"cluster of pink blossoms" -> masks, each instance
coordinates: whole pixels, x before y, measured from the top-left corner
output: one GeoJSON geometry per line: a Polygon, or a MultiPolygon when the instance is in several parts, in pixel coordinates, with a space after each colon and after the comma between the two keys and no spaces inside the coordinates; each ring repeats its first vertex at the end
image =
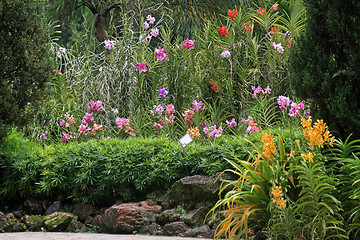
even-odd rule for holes
{"type": "Polygon", "coordinates": [[[150,110],[150,111],[153,116],[156,114],[161,116],[165,109],[165,119],[161,119],[157,122],[154,123],[153,126],[154,127],[159,130],[165,126],[165,122],[169,125],[171,125],[172,124],[174,119],[175,119],[174,112],[175,114],[175,109],[173,105],[174,104],[170,104],[166,106],[165,107],[165,108],[161,105],[154,105],[154,110],[150,110]]]}
{"type": "Polygon", "coordinates": [[[258,98],[258,95],[263,94],[263,95],[268,94],[270,94],[271,90],[269,86],[268,86],[264,89],[263,89],[259,86],[255,88],[254,86],[251,86],[252,92],[253,90],[253,94],[252,98],[258,98]]]}
{"type": "Polygon", "coordinates": [[[192,118],[193,118],[195,113],[194,112],[193,110],[189,109],[188,109],[182,114],[187,125],[192,125],[193,123],[191,119],[192,118]]]}
{"type": "Polygon", "coordinates": [[[90,101],[89,105],[91,105],[88,108],[90,113],[87,113],[87,111],[83,117],[82,122],[83,124],[80,125],[78,130],[79,132],[79,137],[82,133],[84,136],[88,136],[89,134],[96,135],[96,131],[101,130],[103,129],[102,125],[94,123],[93,111],[95,110],[100,111],[102,110],[102,102],[99,100],[95,102],[94,101],[90,101]]]}
{"type": "Polygon", "coordinates": [[[248,116],[248,119],[243,119],[242,118],[241,123],[246,124],[248,124],[249,125],[246,130],[246,134],[249,135],[251,135],[252,134],[260,131],[259,127],[257,127],[257,123],[255,123],[252,117],[248,116]]]}
{"type": "Polygon", "coordinates": [[[106,40],[105,39],[104,44],[105,49],[110,50],[115,46],[117,42],[115,41],[117,40],[106,40]]]}
{"type": "Polygon", "coordinates": [[[70,132],[66,134],[67,133],[62,133],[63,135],[61,139],[62,142],[66,142],[70,139],[74,137],[71,136],[72,132],[70,130],[70,132]]]}
{"type": "Polygon", "coordinates": [[[199,101],[194,100],[192,103],[193,110],[189,109],[188,109],[182,114],[187,125],[192,125],[193,123],[194,122],[190,119],[194,117],[195,112],[198,112],[202,110],[206,110],[206,108],[202,101],[197,102],[199,101]]]}
{"type": "Polygon", "coordinates": [[[197,102],[195,99],[192,103],[192,105],[194,112],[199,112],[201,110],[206,110],[205,104],[204,106],[202,102],[202,101],[197,102]]]}
{"type": "Polygon", "coordinates": [[[181,48],[189,48],[187,49],[191,50],[195,48],[195,40],[191,40],[187,39],[181,44],[181,48]]]}
{"type": "Polygon", "coordinates": [[[168,60],[168,54],[164,52],[167,50],[164,48],[163,49],[159,48],[160,49],[156,48],[155,47],[156,58],[162,61],[164,60],[168,60]]]}
{"type": "Polygon", "coordinates": [[[231,118],[233,119],[229,122],[228,120],[225,121],[228,126],[232,127],[236,127],[237,125],[236,120],[235,122],[235,118],[231,118]]]}
{"type": "Polygon", "coordinates": [[[97,102],[92,101],[91,100],[89,104],[91,105],[88,107],[90,112],[92,112],[96,109],[97,111],[101,111],[102,109],[102,103],[99,99],[97,102]]]}
{"type": "Polygon", "coordinates": [[[284,48],[283,48],[281,43],[276,44],[275,41],[272,45],[272,47],[273,47],[280,53],[284,53],[284,48]]]}
{"type": "Polygon", "coordinates": [[[222,126],[219,126],[218,130],[217,127],[215,124],[213,126],[207,127],[207,125],[205,124],[203,124],[203,131],[206,137],[210,138],[214,138],[219,139],[221,136],[223,132],[223,130],[222,126]]]}
{"type": "Polygon", "coordinates": [[[131,128],[130,124],[130,120],[126,118],[116,118],[115,122],[117,126],[117,128],[121,130],[124,129],[125,133],[129,133],[132,136],[136,136],[136,134],[134,132],[133,128],[131,128]]]}
{"type": "Polygon", "coordinates": [[[145,62],[141,62],[141,63],[138,62],[133,66],[135,71],[138,72],[136,71],[140,71],[140,73],[145,72],[147,72],[147,67],[145,62]]]}
{"type": "MultiPolygon", "coordinates": [[[[296,102],[291,101],[289,97],[281,96],[280,95],[277,99],[277,102],[279,106],[281,111],[285,110],[288,106],[290,106],[289,115],[290,116],[295,118],[300,116],[300,112],[305,110],[305,108],[303,102],[301,102],[298,104],[294,103],[296,102]]],[[[306,112],[307,117],[309,114],[310,116],[310,112],[308,109],[306,112]]]]}
{"type": "MultiPolygon", "coordinates": [[[[155,17],[153,17],[150,15],[148,15],[145,22],[144,23],[144,28],[147,29],[151,26],[149,24],[153,25],[155,22],[155,17]]],[[[149,40],[152,38],[150,37],[157,37],[159,33],[159,29],[157,28],[153,28],[149,31],[151,32],[147,35],[146,39],[149,40]]]]}
{"type": "Polygon", "coordinates": [[[47,135],[50,133],[46,130],[45,132],[41,134],[41,137],[44,141],[47,140],[47,135]]]}

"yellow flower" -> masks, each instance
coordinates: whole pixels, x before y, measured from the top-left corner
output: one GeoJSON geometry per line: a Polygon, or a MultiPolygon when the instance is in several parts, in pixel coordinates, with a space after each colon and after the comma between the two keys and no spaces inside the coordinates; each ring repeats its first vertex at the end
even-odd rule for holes
{"type": "Polygon", "coordinates": [[[313,160],[314,155],[313,157],[313,154],[311,152],[307,152],[307,154],[301,154],[302,159],[303,157],[303,159],[305,163],[308,159],[309,163],[315,162],[313,160]]]}
{"type": "Polygon", "coordinates": [[[262,136],[263,148],[263,154],[266,158],[271,159],[273,154],[274,156],[276,155],[276,151],[275,142],[273,138],[273,134],[272,136],[271,133],[272,132],[266,133],[263,132],[262,136]]]}
{"type": "Polygon", "coordinates": [[[281,190],[281,186],[276,186],[274,190],[274,187],[271,192],[271,193],[273,196],[273,198],[271,198],[273,202],[274,203],[281,208],[285,208],[286,207],[286,203],[287,199],[286,201],[283,197],[282,198],[283,194],[281,190]]]}
{"type": "Polygon", "coordinates": [[[278,186],[274,189],[272,189],[272,195],[275,197],[273,198],[278,198],[282,196],[281,186],[278,186]]]}
{"type": "Polygon", "coordinates": [[[311,117],[306,120],[303,117],[301,121],[304,136],[306,137],[310,144],[312,148],[317,145],[319,148],[323,148],[323,146],[325,142],[329,142],[329,144],[331,147],[333,143],[335,139],[334,139],[328,130],[328,126],[324,122],[323,120],[317,120],[317,122],[312,125],[312,121],[311,117]]]}
{"type": "Polygon", "coordinates": [[[277,204],[280,208],[285,208],[286,206],[286,201],[288,201],[282,198],[278,201],[280,202],[277,204]]]}

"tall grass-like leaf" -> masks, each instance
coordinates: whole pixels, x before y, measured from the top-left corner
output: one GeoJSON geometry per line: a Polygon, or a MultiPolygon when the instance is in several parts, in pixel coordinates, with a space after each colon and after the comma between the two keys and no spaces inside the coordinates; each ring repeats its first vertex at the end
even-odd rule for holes
{"type": "Polygon", "coordinates": [[[318,162],[312,164],[308,164],[302,161],[300,165],[294,166],[294,170],[299,174],[299,184],[302,189],[299,196],[297,203],[296,211],[300,214],[301,218],[300,219],[303,224],[304,232],[306,239],[332,239],[333,235],[337,238],[348,239],[343,228],[343,221],[340,214],[341,208],[341,202],[337,200],[335,196],[335,186],[334,179],[328,176],[323,165],[318,162]]]}
{"type": "Polygon", "coordinates": [[[256,102],[255,106],[250,110],[250,116],[252,116],[258,123],[262,125],[263,128],[267,128],[275,125],[280,122],[277,120],[279,113],[278,107],[276,103],[276,97],[267,98],[267,96],[260,95],[256,102]]]}

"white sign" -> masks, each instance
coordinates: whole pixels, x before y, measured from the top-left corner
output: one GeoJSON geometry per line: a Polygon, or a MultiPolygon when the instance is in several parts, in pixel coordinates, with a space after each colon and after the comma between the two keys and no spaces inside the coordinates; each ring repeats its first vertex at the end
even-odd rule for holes
{"type": "Polygon", "coordinates": [[[182,137],[179,141],[181,145],[183,148],[183,149],[189,144],[193,141],[193,140],[189,134],[188,132],[187,134],[182,137]]]}

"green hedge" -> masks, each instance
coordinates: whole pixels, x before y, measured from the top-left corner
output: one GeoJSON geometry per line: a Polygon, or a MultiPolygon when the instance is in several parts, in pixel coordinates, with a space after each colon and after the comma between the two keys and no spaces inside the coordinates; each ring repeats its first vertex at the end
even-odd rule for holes
{"type": "MultiPolygon", "coordinates": [[[[150,139],[135,138],[123,139],[101,139],[78,143],[70,143],[46,146],[39,146],[23,137],[17,132],[12,132],[6,140],[6,144],[1,146],[0,155],[0,199],[6,202],[11,202],[31,196],[43,199],[84,201],[100,205],[111,203],[116,199],[122,199],[126,201],[141,199],[149,192],[160,189],[165,190],[169,189],[176,180],[188,175],[202,174],[211,175],[230,167],[223,158],[232,158],[231,153],[242,159],[247,159],[251,146],[244,138],[233,136],[225,137],[219,140],[196,141],[187,146],[185,156],[179,143],[160,138],[150,139]]],[[[261,133],[250,137],[253,142],[257,138],[261,138],[261,133]]]]}

